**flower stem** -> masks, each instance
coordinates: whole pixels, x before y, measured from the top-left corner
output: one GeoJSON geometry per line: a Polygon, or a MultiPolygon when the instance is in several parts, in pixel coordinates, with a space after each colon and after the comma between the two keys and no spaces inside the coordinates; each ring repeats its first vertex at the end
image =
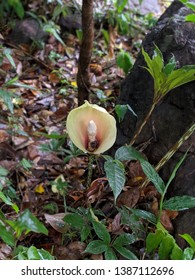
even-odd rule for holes
{"type": "Polygon", "coordinates": [[[88,170],[87,183],[86,184],[87,188],[89,188],[91,184],[92,179],[93,167],[94,155],[89,155],[88,170]]]}
{"type": "Polygon", "coordinates": [[[151,107],[149,111],[145,117],[143,121],[140,126],[135,133],[130,143],[130,146],[132,146],[135,142],[137,138],[140,134],[144,126],[145,126],[151,115],[156,106],[157,102],[153,102],[151,107]]]}

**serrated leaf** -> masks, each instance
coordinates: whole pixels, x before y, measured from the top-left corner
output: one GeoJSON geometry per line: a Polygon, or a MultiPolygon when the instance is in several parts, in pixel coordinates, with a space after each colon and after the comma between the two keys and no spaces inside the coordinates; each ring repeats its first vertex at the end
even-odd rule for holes
{"type": "Polygon", "coordinates": [[[124,186],[126,178],[125,177],[125,171],[123,166],[120,165],[122,164],[115,160],[116,161],[106,161],[104,165],[104,169],[106,173],[106,175],[108,179],[109,184],[113,192],[115,201],[115,203],[118,196],[121,192],[124,186]]]}
{"type": "Polygon", "coordinates": [[[95,241],[91,241],[87,246],[84,252],[85,253],[98,254],[102,253],[106,251],[108,247],[107,244],[106,245],[103,241],[99,240],[93,240],[95,241]]]}
{"type": "Polygon", "coordinates": [[[185,210],[190,208],[195,207],[195,197],[193,197],[185,195],[186,196],[176,196],[164,201],[163,205],[163,209],[166,209],[178,211],[185,210]]]}
{"type": "Polygon", "coordinates": [[[98,237],[103,240],[105,244],[109,244],[111,240],[110,235],[108,232],[108,231],[105,225],[98,221],[93,220],[92,222],[93,226],[94,229],[98,237]]]}

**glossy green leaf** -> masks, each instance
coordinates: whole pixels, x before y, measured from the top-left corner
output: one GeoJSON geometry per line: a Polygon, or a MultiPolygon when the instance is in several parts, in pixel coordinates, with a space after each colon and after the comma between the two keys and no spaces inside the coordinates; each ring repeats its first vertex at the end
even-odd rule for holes
{"type": "Polygon", "coordinates": [[[100,239],[104,241],[105,244],[109,244],[111,240],[110,235],[105,225],[98,221],[93,220],[92,222],[94,230],[95,230],[95,232],[100,239]]]}
{"type": "Polygon", "coordinates": [[[13,114],[14,113],[14,109],[12,101],[12,95],[11,93],[4,90],[0,89],[0,97],[8,108],[11,113],[13,114]]]}
{"type": "Polygon", "coordinates": [[[163,71],[167,76],[171,74],[175,68],[176,66],[176,61],[174,55],[172,55],[172,56],[166,65],[164,66],[163,71]]]}
{"type": "Polygon", "coordinates": [[[193,197],[185,195],[186,196],[176,196],[164,201],[163,205],[163,209],[166,209],[178,211],[185,210],[190,208],[195,207],[195,197],[193,197]]]}
{"type": "Polygon", "coordinates": [[[107,244],[103,243],[105,242],[101,240],[93,240],[95,241],[91,241],[87,246],[84,252],[85,253],[98,254],[102,253],[106,251],[108,247],[107,244]]]}
{"type": "Polygon", "coordinates": [[[12,247],[13,247],[15,243],[15,239],[12,231],[6,228],[6,226],[2,224],[0,224],[0,238],[7,244],[12,247]]]}
{"type": "Polygon", "coordinates": [[[174,244],[174,245],[170,255],[170,259],[173,260],[182,260],[183,258],[183,252],[181,248],[175,243],[174,244]]]}
{"type": "Polygon", "coordinates": [[[67,214],[64,218],[63,220],[71,226],[73,227],[81,230],[82,229],[84,225],[84,221],[82,216],[76,213],[70,213],[72,214],[67,214]]]}
{"type": "Polygon", "coordinates": [[[190,22],[195,22],[195,14],[190,14],[185,17],[185,21],[190,22]]]}
{"type": "Polygon", "coordinates": [[[115,248],[117,251],[119,253],[124,257],[128,259],[129,260],[138,260],[137,256],[132,252],[128,249],[124,247],[119,247],[115,248]]]}
{"type": "Polygon", "coordinates": [[[156,171],[154,167],[147,161],[142,161],[141,164],[143,171],[147,177],[154,185],[157,190],[160,194],[163,194],[165,189],[165,185],[163,181],[159,175],[156,171]]]}
{"type": "Polygon", "coordinates": [[[144,210],[138,209],[130,209],[130,211],[138,217],[142,219],[146,220],[151,223],[156,224],[157,220],[156,216],[152,213],[144,210]]]}
{"type": "Polygon", "coordinates": [[[89,235],[91,231],[91,228],[87,225],[85,225],[81,230],[81,242],[84,242],[87,238],[89,235]]]}
{"type": "Polygon", "coordinates": [[[116,152],[115,155],[115,159],[122,161],[124,161],[129,160],[127,161],[133,160],[137,160],[141,162],[141,161],[145,161],[145,159],[141,153],[134,148],[130,146],[124,146],[120,147],[116,152]]]}
{"type": "Polygon", "coordinates": [[[137,237],[133,234],[129,234],[125,233],[120,235],[115,239],[115,241],[113,243],[113,247],[117,247],[124,246],[134,243],[136,240],[137,242],[137,237]]]}
{"type": "Polygon", "coordinates": [[[173,237],[170,235],[168,234],[164,236],[161,241],[159,248],[158,253],[160,260],[165,260],[169,259],[175,243],[175,241],[173,237]]]}
{"type": "Polygon", "coordinates": [[[54,260],[55,258],[47,251],[43,249],[38,249],[34,246],[31,246],[27,251],[27,256],[28,260],[54,260]]]}
{"type": "Polygon", "coordinates": [[[181,237],[186,240],[186,241],[194,251],[195,253],[195,241],[189,234],[185,233],[186,234],[180,234],[181,237]]]}
{"type": "Polygon", "coordinates": [[[115,201],[117,201],[116,200],[118,196],[121,192],[124,186],[126,178],[125,177],[125,171],[123,166],[119,161],[115,160],[111,161],[106,161],[104,165],[104,169],[106,173],[106,175],[108,179],[109,184],[113,192],[115,201]]]}
{"type": "Polygon", "coordinates": [[[0,191],[0,198],[6,205],[10,205],[15,211],[16,212],[18,213],[19,211],[19,209],[17,205],[13,203],[12,202],[9,197],[6,197],[3,192],[0,191]]]}
{"type": "Polygon", "coordinates": [[[14,229],[16,233],[16,237],[20,237],[22,233],[23,232],[27,233],[26,234],[31,231],[38,233],[42,233],[46,235],[48,234],[48,230],[47,229],[43,224],[43,223],[38,220],[27,208],[19,217],[17,221],[6,220],[7,223],[14,229]]]}
{"type": "Polygon", "coordinates": [[[153,251],[158,248],[158,247],[162,240],[164,236],[164,234],[162,230],[158,229],[153,233],[149,233],[146,239],[146,248],[148,253],[152,252],[153,251]]]}

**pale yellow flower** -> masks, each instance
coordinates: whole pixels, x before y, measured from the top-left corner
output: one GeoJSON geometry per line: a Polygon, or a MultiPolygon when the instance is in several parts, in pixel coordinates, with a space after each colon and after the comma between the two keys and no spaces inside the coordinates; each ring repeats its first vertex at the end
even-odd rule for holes
{"type": "Polygon", "coordinates": [[[85,103],[79,107],[72,110],[69,114],[67,118],[66,128],[70,138],[75,145],[81,150],[85,152],[96,154],[100,154],[111,148],[114,143],[116,139],[116,123],[115,118],[111,115],[103,108],[95,104],[91,104],[86,100],[85,103]]]}

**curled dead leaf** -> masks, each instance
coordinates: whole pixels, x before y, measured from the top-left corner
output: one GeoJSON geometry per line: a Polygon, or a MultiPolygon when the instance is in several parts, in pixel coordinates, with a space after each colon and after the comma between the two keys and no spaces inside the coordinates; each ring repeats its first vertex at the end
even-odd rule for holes
{"type": "Polygon", "coordinates": [[[61,233],[63,233],[67,232],[67,231],[69,227],[63,220],[63,218],[69,213],[59,213],[52,215],[45,213],[47,214],[44,214],[46,220],[52,227],[53,228],[57,231],[61,233]]]}

